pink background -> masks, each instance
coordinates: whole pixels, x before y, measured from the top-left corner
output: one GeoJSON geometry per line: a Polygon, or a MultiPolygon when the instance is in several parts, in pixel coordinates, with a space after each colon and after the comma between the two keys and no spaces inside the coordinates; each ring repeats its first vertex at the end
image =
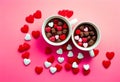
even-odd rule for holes
{"type": "MultiPolygon", "coordinates": [[[[46,82],[63,82],[61,81],[68,82],[79,82],[77,81],[85,82],[89,82],[87,81],[94,82],[98,81],[101,82],[119,82],[120,80],[120,49],[120,43],[119,45],[120,39],[120,0],[67,0],[16,0],[0,0],[0,82],[28,82],[26,81],[33,82],[41,82],[39,81],[46,82]],[[32,61],[30,65],[26,67],[23,65],[22,61],[21,54],[17,52],[18,45],[23,43],[24,41],[23,39],[25,35],[24,34],[20,32],[20,27],[27,23],[24,20],[29,14],[33,14],[36,10],[41,10],[42,12],[42,19],[36,20],[38,19],[36,19],[34,24],[29,24],[30,28],[30,34],[32,30],[40,30],[43,22],[45,18],[54,14],[57,14],[58,10],[62,10],[63,9],[69,9],[74,11],[74,14],[71,19],[76,18],[80,21],[89,21],[94,23],[100,28],[102,37],[99,46],[96,48],[100,50],[100,51],[99,55],[91,60],[90,58],[81,63],[86,63],[90,64],[91,73],[85,77],[80,70],[79,74],[75,75],[71,72],[67,72],[63,69],[60,73],[57,73],[53,75],[50,74],[48,69],[44,69],[42,73],[43,74],[37,75],[34,71],[34,67],[38,65],[39,66],[43,66],[43,62],[51,55],[45,55],[44,52],[45,46],[49,46],[43,39],[41,35],[40,39],[36,40],[32,38],[32,41],[29,42],[31,46],[30,53],[31,53],[30,58],[32,61]],[[105,69],[102,65],[102,61],[107,59],[105,55],[106,51],[114,51],[116,56],[112,59],[111,63],[112,62],[111,66],[107,69],[105,69]]],[[[59,48],[58,47],[54,49],[53,54],[56,58],[55,50],[59,48]]],[[[52,65],[54,66],[57,62],[56,62],[52,65]]],[[[80,68],[81,66],[83,64],[80,64],[80,68]]],[[[64,64],[63,62],[62,67],[64,64]]]]}

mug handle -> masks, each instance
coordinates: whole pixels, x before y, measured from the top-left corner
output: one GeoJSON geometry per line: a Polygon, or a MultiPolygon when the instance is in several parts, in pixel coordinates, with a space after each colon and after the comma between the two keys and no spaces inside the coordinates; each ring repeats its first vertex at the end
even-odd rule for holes
{"type": "Polygon", "coordinates": [[[93,50],[90,50],[89,53],[91,57],[94,57],[95,55],[93,50]]]}
{"type": "Polygon", "coordinates": [[[77,18],[75,18],[69,21],[71,26],[72,26],[78,22],[77,18]]]}

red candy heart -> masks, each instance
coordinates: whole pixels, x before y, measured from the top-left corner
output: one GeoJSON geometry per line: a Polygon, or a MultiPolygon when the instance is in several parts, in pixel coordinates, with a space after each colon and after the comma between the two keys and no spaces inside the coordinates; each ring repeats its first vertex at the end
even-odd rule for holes
{"type": "Polygon", "coordinates": [[[70,59],[69,57],[67,62],[71,64],[74,62],[75,62],[75,58],[74,57],[70,57],[70,59]]]}
{"type": "Polygon", "coordinates": [[[75,32],[75,34],[80,34],[81,32],[81,31],[77,29],[75,32]]]}
{"type": "Polygon", "coordinates": [[[54,22],[54,24],[58,24],[58,20],[56,19],[52,22],[54,22]]]}
{"type": "Polygon", "coordinates": [[[73,11],[69,11],[67,14],[68,19],[69,18],[73,15],[73,11]]]}
{"type": "Polygon", "coordinates": [[[30,54],[29,52],[26,52],[22,54],[22,57],[23,59],[26,58],[28,59],[30,54]]]}
{"type": "Polygon", "coordinates": [[[52,53],[52,49],[50,47],[46,47],[45,50],[45,54],[51,54],[52,53]]]}
{"type": "Polygon", "coordinates": [[[73,11],[69,10],[63,10],[65,9],[58,11],[58,14],[62,16],[65,16],[69,18],[73,15],[73,11]]]}
{"type": "Polygon", "coordinates": [[[26,33],[29,31],[29,26],[25,24],[22,28],[21,26],[21,32],[26,33]]]}
{"type": "Polygon", "coordinates": [[[65,44],[61,46],[63,51],[67,51],[67,45],[69,44],[65,44]]]}
{"type": "Polygon", "coordinates": [[[60,39],[63,40],[67,39],[66,38],[66,36],[67,35],[64,34],[60,35],[60,39]]]}
{"type": "Polygon", "coordinates": [[[23,45],[19,45],[18,51],[21,52],[25,51],[24,50],[24,49],[23,45]]]}
{"type": "Polygon", "coordinates": [[[90,73],[90,69],[87,70],[83,69],[83,73],[84,75],[88,75],[90,73]]]}
{"type": "Polygon", "coordinates": [[[29,49],[30,49],[30,45],[27,43],[22,44],[24,45],[19,45],[18,51],[21,52],[23,52],[29,49]]]}
{"type": "Polygon", "coordinates": [[[54,28],[57,28],[57,24],[54,24],[54,28]]]}
{"type": "Polygon", "coordinates": [[[62,26],[57,26],[57,30],[60,31],[62,30],[62,26]]]}
{"type": "Polygon", "coordinates": [[[102,63],[105,68],[107,68],[111,65],[111,61],[107,60],[103,60],[103,62],[102,63]]]}
{"type": "Polygon", "coordinates": [[[62,70],[62,66],[58,64],[56,64],[55,67],[57,68],[57,72],[60,72],[62,70]]]}
{"type": "Polygon", "coordinates": [[[93,49],[95,55],[96,57],[99,53],[99,50],[97,49],[93,49]]]}
{"type": "Polygon", "coordinates": [[[81,46],[84,44],[82,42],[78,42],[78,45],[81,46]]]}
{"type": "Polygon", "coordinates": [[[78,74],[79,72],[79,68],[73,68],[72,70],[73,74],[78,74]]]}
{"type": "Polygon", "coordinates": [[[53,42],[55,41],[55,37],[53,36],[48,39],[53,42]]]}
{"type": "Polygon", "coordinates": [[[38,39],[40,35],[40,31],[32,31],[32,36],[36,39],[38,39]]]}
{"type": "Polygon", "coordinates": [[[51,28],[50,27],[46,27],[45,30],[46,32],[50,32],[51,30],[51,28]]]}
{"type": "Polygon", "coordinates": [[[40,10],[38,10],[33,14],[34,18],[38,18],[37,19],[41,18],[42,15],[40,10]]]}
{"type": "Polygon", "coordinates": [[[87,38],[82,38],[82,42],[84,43],[87,42],[87,38]]]}
{"type": "Polygon", "coordinates": [[[47,61],[53,63],[55,59],[55,57],[53,56],[49,56],[51,57],[47,58],[47,61]]]}
{"type": "Polygon", "coordinates": [[[67,24],[65,22],[63,25],[63,28],[68,28],[67,24]]]}
{"type": "Polygon", "coordinates": [[[109,60],[113,59],[114,55],[115,55],[114,52],[106,52],[106,56],[109,60]]]}
{"type": "Polygon", "coordinates": [[[71,70],[72,68],[71,64],[70,63],[66,63],[64,66],[67,71],[71,70]]]}
{"type": "Polygon", "coordinates": [[[43,67],[37,66],[35,67],[35,71],[37,74],[41,74],[43,71],[43,67]]]}
{"type": "Polygon", "coordinates": [[[25,20],[27,21],[25,22],[32,23],[34,22],[34,17],[32,15],[28,15],[30,16],[27,16],[25,20]]]}

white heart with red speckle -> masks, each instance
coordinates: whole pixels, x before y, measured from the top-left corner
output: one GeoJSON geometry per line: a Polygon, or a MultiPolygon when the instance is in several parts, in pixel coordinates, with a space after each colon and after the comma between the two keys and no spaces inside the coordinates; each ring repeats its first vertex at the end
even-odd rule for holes
{"type": "Polygon", "coordinates": [[[75,40],[79,40],[79,36],[77,34],[74,38],[75,40]]]}
{"type": "Polygon", "coordinates": [[[47,69],[48,68],[52,65],[50,62],[46,61],[45,60],[44,65],[47,69]]]}
{"type": "Polygon", "coordinates": [[[67,50],[72,50],[72,46],[69,44],[68,43],[67,50]]]}
{"type": "Polygon", "coordinates": [[[31,37],[29,33],[26,34],[24,39],[27,41],[30,41],[31,39],[31,37]]]}
{"type": "Polygon", "coordinates": [[[69,51],[67,56],[69,57],[73,57],[74,56],[72,51],[69,51]]]}
{"type": "Polygon", "coordinates": [[[83,43],[83,47],[87,48],[88,47],[88,43],[83,43]]]}
{"type": "Polygon", "coordinates": [[[53,27],[54,23],[53,22],[49,22],[48,25],[48,26],[53,27]]]}
{"type": "Polygon", "coordinates": [[[78,64],[75,62],[73,62],[72,65],[73,68],[78,68],[78,64]]]}
{"type": "Polygon", "coordinates": [[[63,51],[62,48],[59,48],[56,52],[56,53],[61,55],[62,53],[63,55],[63,51]]]}
{"type": "Polygon", "coordinates": [[[58,57],[58,61],[59,63],[63,63],[64,61],[64,57],[58,57]]]}
{"type": "Polygon", "coordinates": [[[24,65],[26,65],[26,66],[30,64],[31,62],[31,60],[30,59],[26,59],[26,57],[23,61],[24,65]]]}
{"type": "Polygon", "coordinates": [[[90,67],[89,64],[84,64],[83,66],[84,70],[89,70],[90,67]]]}
{"type": "Polygon", "coordinates": [[[53,75],[57,70],[57,68],[55,67],[50,67],[50,71],[53,75]]]}
{"type": "Polygon", "coordinates": [[[78,53],[77,59],[78,58],[79,59],[83,59],[84,57],[82,53],[78,53]]]}

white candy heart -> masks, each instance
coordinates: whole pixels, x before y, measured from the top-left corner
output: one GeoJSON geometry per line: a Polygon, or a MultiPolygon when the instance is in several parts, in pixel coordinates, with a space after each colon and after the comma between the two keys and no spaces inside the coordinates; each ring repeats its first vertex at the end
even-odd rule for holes
{"type": "Polygon", "coordinates": [[[82,53],[78,53],[77,59],[78,58],[79,59],[83,59],[84,57],[82,53]]]}
{"type": "Polygon", "coordinates": [[[30,59],[26,59],[26,57],[23,61],[24,65],[26,65],[26,66],[30,64],[31,62],[31,60],[30,59]]]}
{"type": "Polygon", "coordinates": [[[90,50],[89,53],[91,57],[94,57],[95,55],[93,50],[90,50]]]}
{"type": "Polygon", "coordinates": [[[88,31],[88,27],[86,27],[85,26],[84,31],[88,31]]]}
{"type": "Polygon", "coordinates": [[[24,39],[27,41],[30,41],[31,39],[31,37],[29,33],[26,34],[24,39]]]}
{"type": "Polygon", "coordinates": [[[44,65],[47,69],[48,68],[52,65],[50,62],[46,61],[45,60],[44,65]]]}
{"type": "Polygon", "coordinates": [[[60,47],[56,52],[56,53],[61,55],[62,53],[63,55],[63,51],[60,47]]]}
{"type": "Polygon", "coordinates": [[[55,67],[50,67],[50,71],[53,75],[57,70],[57,68],[55,67]]]}
{"type": "Polygon", "coordinates": [[[58,57],[58,61],[59,63],[63,63],[64,61],[64,57],[58,57]]]}
{"type": "Polygon", "coordinates": [[[90,67],[89,64],[84,64],[83,66],[84,70],[89,70],[90,67]]]}
{"type": "Polygon", "coordinates": [[[54,23],[53,22],[49,22],[48,25],[48,26],[53,27],[54,23]]]}
{"type": "Polygon", "coordinates": [[[69,57],[73,57],[73,52],[71,51],[69,51],[67,56],[69,57]]]}
{"type": "Polygon", "coordinates": [[[75,62],[73,62],[72,65],[73,68],[78,68],[78,64],[75,62]]]}
{"type": "Polygon", "coordinates": [[[79,40],[79,36],[77,34],[74,38],[75,40],[79,40]]]}
{"type": "Polygon", "coordinates": [[[88,43],[83,43],[83,47],[87,48],[88,47],[88,43]]]}
{"type": "Polygon", "coordinates": [[[68,43],[67,50],[72,50],[72,46],[69,44],[68,43]]]}
{"type": "Polygon", "coordinates": [[[82,42],[82,38],[78,38],[80,39],[77,41],[82,42]]]}
{"type": "Polygon", "coordinates": [[[55,35],[55,38],[58,39],[59,39],[59,35],[55,35]]]}

